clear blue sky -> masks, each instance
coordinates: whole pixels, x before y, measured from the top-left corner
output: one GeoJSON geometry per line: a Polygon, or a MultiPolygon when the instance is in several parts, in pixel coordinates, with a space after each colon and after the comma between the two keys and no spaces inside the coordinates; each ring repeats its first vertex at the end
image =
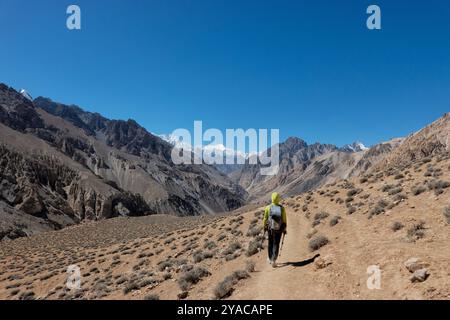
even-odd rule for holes
{"type": "Polygon", "coordinates": [[[443,0],[425,1],[389,0],[359,1],[343,0],[317,1],[211,0],[70,0],[47,1],[0,0],[0,80],[18,89],[25,88],[34,96],[43,95],[65,103],[72,103],[115,119],[133,118],[152,132],[168,133],[177,128],[192,128],[194,120],[203,120],[205,127],[226,128],[280,128],[281,139],[297,135],[310,143],[317,141],[340,145],[359,139],[368,145],[394,137],[407,135],[450,111],[450,2],[443,0]],[[380,5],[382,12],[382,31],[369,31],[366,27],[366,7],[371,4],[380,5]],[[66,30],[66,9],[69,4],[78,4],[82,11],[82,31],[66,30]]]}

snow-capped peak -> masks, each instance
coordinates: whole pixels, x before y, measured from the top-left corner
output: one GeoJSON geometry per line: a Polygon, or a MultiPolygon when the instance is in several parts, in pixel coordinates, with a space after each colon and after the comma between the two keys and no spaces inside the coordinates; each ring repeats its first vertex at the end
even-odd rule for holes
{"type": "Polygon", "coordinates": [[[30,94],[24,89],[22,89],[21,91],[20,89],[20,94],[25,98],[31,101],[33,101],[33,100],[30,94]]]}
{"type": "Polygon", "coordinates": [[[199,154],[204,153],[204,156],[220,154],[224,156],[228,156],[227,155],[239,158],[246,159],[255,153],[246,153],[236,150],[231,149],[222,144],[207,144],[200,147],[193,147],[190,141],[180,141],[178,137],[171,134],[154,134],[163,140],[169,143],[175,147],[182,148],[189,151],[194,151],[194,153],[199,154]]]}
{"type": "Polygon", "coordinates": [[[344,145],[342,149],[346,151],[353,152],[359,152],[364,151],[369,149],[362,143],[358,141],[357,141],[350,144],[344,145]]]}

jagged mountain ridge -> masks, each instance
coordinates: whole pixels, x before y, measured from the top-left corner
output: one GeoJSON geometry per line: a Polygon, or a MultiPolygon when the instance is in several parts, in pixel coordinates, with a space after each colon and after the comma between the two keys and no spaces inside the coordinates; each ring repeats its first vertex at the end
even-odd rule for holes
{"type": "MultiPolygon", "coordinates": [[[[253,199],[257,199],[264,196],[273,191],[288,191],[282,187],[293,184],[291,183],[300,177],[306,172],[307,168],[311,165],[315,158],[339,150],[336,146],[328,144],[323,144],[317,143],[309,145],[302,139],[294,137],[290,137],[285,142],[278,144],[280,159],[279,166],[279,170],[277,174],[273,176],[267,176],[261,175],[261,169],[263,166],[259,164],[255,165],[249,164],[249,161],[238,170],[231,173],[230,177],[246,189],[253,199]]],[[[315,187],[318,183],[312,183],[307,187],[298,189],[293,192],[302,192],[311,188],[315,187]]],[[[270,154],[271,147],[264,154],[270,154]]]]}
{"type": "Polygon", "coordinates": [[[248,191],[250,199],[254,201],[264,200],[270,192],[277,191],[288,196],[296,195],[336,181],[364,175],[376,171],[388,171],[397,170],[409,165],[413,162],[421,159],[443,153],[450,149],[450,113],[448,113],[431,124],[405,138],[397,138],[377,144],[368,149],[358,142],[339,148],[332,145],[323,145],[318,143],[310,145],[298,138],[290,138],[280,144],[280,170],[276,176],[261,176],[259,172],[261,165],[252,166],[247,164],[236,171],[230,173],[230,177],[248,191]]]}
{"type": "Polygon", "coordinates": [[[183,215],[194,215],[227,211],[238,207],[244,203],[245,192],[212,166],[202,165],[173,165],[170,160],[171,145],[149,133],[134,121],[109,120],[96,113],[85,112],[80,107],[63,105],[41,97],[31,101],[12,88],[0,84],[0,126],[2,155],[0,165],[2,169],[0,179],[0,203],[11,212],[20,212],[36,218],[26,226],[18,214],[15,220],[1,218],[3,236],[32,233],[42,229],[56,229],[85,220],[94,220],[123,215],[144,215],[154,213],[165,213],[183,215]]]}
{"type": "Polygon", "coordinates": [[[292,137],[279,144],[280,156],[280,168],[278,174],[274,176],[261,176],[259,172],[261,165],[244,165],[238,170],[230,173],[230,177],[246,189],[253,201],[263,201],[268,193],[276,191],[288,196],[295,195],[312,190],[327,183],[331,183],[335,181],[364,174],[382,160],[403,141],[401,138],[378,144],[370,148],[366,148],[360,143],[354,143],[351,148],[346,146],[339,148],[333,145],[316,143],[309,145],[301,139],[292,137]]]}

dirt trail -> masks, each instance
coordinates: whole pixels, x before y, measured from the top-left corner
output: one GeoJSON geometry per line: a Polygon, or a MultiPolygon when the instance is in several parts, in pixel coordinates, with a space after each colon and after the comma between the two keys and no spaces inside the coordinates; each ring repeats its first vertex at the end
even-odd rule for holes
{"type": "Polygon", "coordinates": [[[290,215],[288,223],[288,233],[285,239],[281,255],[278,260],[278,267],[274,268],[266,262],[266,250],[257,265],[263,268],[253,274],[252,278],[243,286],[237,289],[231,299],[254,299],[267,300],[271,299],[280,300],[309,299],[333,299],[330,289],[326,283],[317,282],[313,276],[314,268],[313,258],[316,254],[309,251],[306,235],[310,224],[303,216],[297,215],[290,215]]]}

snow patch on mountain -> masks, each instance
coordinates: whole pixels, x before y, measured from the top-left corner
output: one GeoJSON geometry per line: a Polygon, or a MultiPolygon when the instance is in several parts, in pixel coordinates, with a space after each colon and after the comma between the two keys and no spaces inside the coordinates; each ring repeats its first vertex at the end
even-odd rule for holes
{"type": "Polygon", "coordinates": [[[241,159],[241,161],[244,161],[250,157],[257,154],[256,152],[247,153],[236,150],[229,148],[222,144],[207,144],[200,147],[193,147],[191,141],[180,141],[178,137],[171,134],[154,134],[175,147],[178,148],[193,152],[196,154],[203,154],[204,159],[217,157],[215,156],[219,155],[225,157],[233,157],[233,159],[241,159]]]}
{"type": "Polygon", "coordinates": [[[341,148],[345,151],[352,152],[359,152],[368,150],[370,148],[368,148],[361,142],[357,141],[350,144],[345,145],[341,148]]]}
{"type": "Polygon", "coordinates": [[[20,94],[25,98],[31,101],[33,101],[33,99],[29,93],[24,89],[22,89],[21,91],[20,89],[20,94]]]}

